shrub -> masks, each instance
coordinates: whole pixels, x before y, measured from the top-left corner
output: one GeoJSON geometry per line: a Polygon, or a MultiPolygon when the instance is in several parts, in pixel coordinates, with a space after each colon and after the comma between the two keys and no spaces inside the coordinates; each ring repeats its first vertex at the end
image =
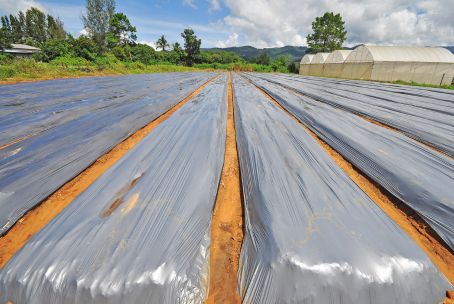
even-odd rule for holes
{"type": "Polygon", "coordinates": [[[82,35],[77,38],[78,39],[72,39],[71,43],[73,50],[75,56],[85,58],[85,59],[90,61],[94,61],[96,57],[100,54],[100,50],[96,43],[91,39],[83,35],[82,35]]]}
{"type": "Polygon", "coordinates": [[[111,67],[119,63],[119,61],[113,54],[109,53],[104,56],[100,56],[95,58],[94,63],[97,67],[98,70],[101,70],[106,68],[111,67]]]}
{"type": "Polygon", "coordinates": [[[63,56],[55,59],[51,61],[51,64],[57,66],[68,68],[78,67],[78,68],[87,66],[89,63],[85,58],[79,57],[67,56],[63,56]]]}
{"type": "Polygon", "coordinates": [[[138,44],[134,46],[130,50],[132,58],[133,61],[137,61],[148,65],[153,63],[157,61],[157,57],[158,57],[154,49],[151,47],[147,45],[143,44],[138,44]]]}
{"type": "Polygon", "coordinates": [[[0,64],[5,64],[10,63],[13,59],[14,58],[11,54],[1,53],[0,54],[0,64]]]}
{"type": "Polygon", "coordinates": [[[10,78],[14,76],[15,76],[16,72],[15,72],[14,68],[13,68],[9,66],[0,66],[0,79],[5,79],[10,78]]]}
{"type": "Polygon", "coordinates": [[[130,54],[129,46],[119,46],[121,45],[114,47],[111,51],[111,52],[118,60],[123,61],[129,61],[131,53],[130,54]]]}
{"type": "Polygon", "coordinates": [[[58,57],[71,56],[73,53],[72,47],[67,41],[59,39],[59,40],[55,39],[51,39],[43,43],[41,47],[41,52],[34,54],[34,58],[39,61],[49,62],[53,60],[58,57]]]}

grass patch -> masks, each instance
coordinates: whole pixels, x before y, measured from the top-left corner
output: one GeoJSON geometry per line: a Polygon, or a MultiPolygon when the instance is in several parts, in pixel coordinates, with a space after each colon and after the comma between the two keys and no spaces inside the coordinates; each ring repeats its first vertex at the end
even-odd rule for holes
{"type": "Polygon", "coordinates": [[[119,60],[113,55],[98,57],[92,62],[80,57],[65,56],[56,58],[48,63],[42,62],[38,62],[32,59],[5,58],[7,57],[0,58],[0,82],[9,83],[38,80],[91,76],[100,76],[130,74],[158,73],[165,72],[169,72],[210,71],[218,70],[233,71],[239,71],[274,72],[273,67],[264,65],[245,63],[234,63],[224,64],[220,63],[202,64],[197,64],[191,67],[162,62],[159,62],[148,65],[140,62],[124,62],[119,60]]]}
{"type": "Polygon", "coordinates": [[[438,85],[428,84],[424,84],[413,82],[397,81],[391,82],[395,84],[407,85],[423,87],[440,88],[454,90],[454,85],[438,85]]]}
{"type": "Polygon", "coordinates": [[[17,82],[39,80],[62,78],[93,76],[103,76],[112,75],[133,74],[156,73],[167,72],[181,72],[205,70],[210,68],[198,67],[190,67],[168,64],[158,64],[148,65],[138,62],[123,62],[109,58],[99,57],[95,62],[91,62],[79,57],[60,57],[48,63],[38,62],[33,59],[22,59],[4,60],[0,64],[0,82],[8,83],[17,82]]]}

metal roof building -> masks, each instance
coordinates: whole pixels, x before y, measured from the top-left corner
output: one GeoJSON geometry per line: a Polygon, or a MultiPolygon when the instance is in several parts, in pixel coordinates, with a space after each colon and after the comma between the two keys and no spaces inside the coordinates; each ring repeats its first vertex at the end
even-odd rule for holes
{"type": "Polygon", "coordinates": [[[40,49],[35,47],[23,44],[11,44],[11,48],[5,48],[2,52],[11,54],[15,56],[22,57],[29,57],[33,55],[35,53],[40,52],[40,49]]]}

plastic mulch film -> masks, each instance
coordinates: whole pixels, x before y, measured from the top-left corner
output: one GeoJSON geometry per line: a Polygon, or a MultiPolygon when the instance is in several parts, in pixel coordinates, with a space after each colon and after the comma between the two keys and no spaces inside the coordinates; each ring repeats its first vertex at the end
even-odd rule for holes
{"type": "Polygon", "coordinates": [[[306,131],[250,84],[236,76],[234,80],[234,97],[237,137],[245,206],[245,237],[241,251],[239,287],[244,303],[435,303],[444,299],[445,291],[450,285],[425,254],[374,202],[369,199],[329,157],[306,131]]]}
{"type": "Polygon", "coordinates": [[[28,303],[202,303],[207,295],[208,260],[210,237],[210,221],[222,168],[225,144],[227,83],[225,76],[221,76],[154,130],[116,164],[107,171],[69,206],[28,242],[5,266],[0,272],[0,302],[28,303]]]}
{"type": "Polygon", "coordinates": [[[285,108],[332,147],[376,182],[382,186],[418,213],[438,234],[454,251],[454,184],[454,160],[437,152],[399,133],[373,124],[353,114],[306,97],[266,81],[253,78],[254,82],[273,97],[285,108]]]}
{"type": "Polygon", "coordinates": [[[172,91],[179,91],[188,85],[192,86],[202,79],[207,79],[207,73],[164,73],[162,74],[134,75],[109,77],[70,79],[11,85],[0,85],[0,147],[31,137],[92,112],[109,110],[120,105],[133,104],[143,99],[157,103],[162,102],[150,99],[150,93],[155,94],[172,93],[172,91]]]}
{"type": "Polygon", "coordinates": [[[449,106],[451,114],[453,109],[454,95],[453,90],[426,87],[422,87],[384,83],[368,81],[359,81],[329,78],[307,77],[307,78],[294,75],[282,75],[281,73],[280,77],[296,80],[309,83],[320,84],[327,87],[348,91],[363,92],[368,96],[372,91],[374,97],[377,94],[385,99],[401,103],[401,102],[415,105],[419,103],[421,106],[431,108],[435,110],[440,106],[444,107],[449,106]],[[427,99],[425,98],[430,98],[432,102],[423,104],[427,99]],[[406,99],[402,99],[403,95],[406,99]]]}
{"type": "MultiPolygon", "coordinates": [[[[164,82],[157,77],[146,75],[135,75],[135,77],[115,77],[110,82],[106,79],[98,79],[103,84],[98,86],[96,79],[89,85],[84,82],[81,94],[73,97],[72,86],[76,80],[71,80],[66,88],[70,91],[71,98],[64,98],[64,81],[17,85],[17,90],[0,87],[0,91],[18,92],[22,97],[8,101],[2,100],[2,106],[14,108],[13,103],[24,103],[18,106],[16,121],[0,118],[0,128],[6,129],[18,125],[26,131],[30,125],[36,134],[0,149],[0,234],[4,233],[23,215],[117,144],[137,130],[158,117],[215,75],[206,73],[180,76],[163,74],[164,82]],[[44,93],[42,99],[31,95],[28,85],[40,87],[44,93]],[[49,95],[60,93],[53,102],[48,101],[49,95]],[[55,83],[59,84],[58,89],[54,88],[55,83]]],[[[34,94],[41,96],[41,90],[34,94]]],[[[11,118],[13,113],[6,115],[11,118]]]]}
{"type": "MultiPolygon", "coordinates": [[[[350,87],[348,93],[344,86],[342,90],[335,88],[331,88],[322,83],[314,85],[300,80],[293,80],[286,78],[260,75],[261,78],[280,84],[297,91],[307,96],[345,110],[368,117],[397,129],[404,133],[408,136],[433,146],[454,158],[454,137],[453,102],[443,101],[444,110],[436,110],[421,106],[421,103],[410,105],[409,101],[403,102],[410,97],[402,94],[398,99],[388,100],[381,98],[375,94],[368,95],[362,94],[356,92],[357,88],[350,87]]],[[[425,98],[427,106],[433,102],[431,98],[425,98]]]]}

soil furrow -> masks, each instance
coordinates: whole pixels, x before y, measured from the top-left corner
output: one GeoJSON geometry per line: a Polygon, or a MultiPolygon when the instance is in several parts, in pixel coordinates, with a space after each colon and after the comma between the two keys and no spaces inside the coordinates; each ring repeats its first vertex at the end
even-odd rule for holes
{"type": "Polygon", "coordinates": [[[233,111],[232,79],[229,74],[228,87],[228,110],[226,140],[224,160],[224,164],[212,218],[211,229],[210,262],[209,295],[206,303],[242,303],[238,293],[237,283],[239,260],[243,235],[243,226],[242,199],[239,167],[233,111]]]}
{"type": "Polygon", "coordinates": [[[4,266],[14,254],[22,248],[28,240],[54,218],[80,194],[86,189],[99,177],[135,146],[157,126],[166,120],[176,111],[201,91],[204,87],[220,76],[218,75],[212,78],[169,110],[147,125],[140,129],[118,144],[107,153],[99,158],[77,176],[65,184],[46,199],[26,214],[5,234],[0,239],[0,269],[4,266]]]}

